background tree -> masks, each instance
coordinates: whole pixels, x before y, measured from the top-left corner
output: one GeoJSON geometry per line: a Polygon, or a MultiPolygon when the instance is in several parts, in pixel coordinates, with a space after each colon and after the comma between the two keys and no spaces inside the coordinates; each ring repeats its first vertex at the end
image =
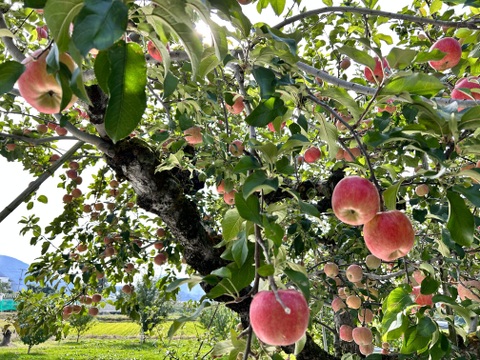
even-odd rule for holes
{"type": "Polygon", "coordinates": [[[77,335],[76,341],[79,342],[79,340],[80,336],[86,333],[95,323],[95,318],[92,316],[87,314],[81,313],[77,313],[79,314],[72,314],[68,319],[69,326],[73,328],[77,335]]]}
{"type": "MultiPolygon", "coordinates": [[[[247,9],[261,12],[270,7],[278,17],[278,25],[253,24],[237,0],[159,0],[148,2],[71,0],[63,1],[10,1],[2,5],[0,58],[2,126],[0,154],[38,177],[0,216],[0,221],[24,200],[30,213],[21,220],[23,235],[29,236],[32,245],[42,247],[42,257],[31,266],[29,280],[71,285],[78,294],[93,293],[106,276],[109,283],[102,291],[114,294],[116,283],[131,284],[140,272],[145,280],[155,277],[155,265],[168,265],[172,272],[166,292],[176,291],[181,284],[201,284],[209,298],[222,303],[239,315],[246,332],[239,334],[233,330],[225,351],[244,358],[298,352],[297,359],[335,359],[348,353],[369,354],[375,345],[394,359],[399,354],[413,358],[454,358],[468,352],[470,321],[478,315],[479,241],[480,172],[479,165],[478,46],[480,5],[475,1],[412,1],[398,12],[382,11],[383,1],[323,1],[326,6],[307,11],[307,1],[259,0],[247,9]],[[273,290],[283,317],[285,312],[278,290],[295,287],[308,300],[310,323],[307,334],[295,346],[269,347],[258,341],[249,324],[249,311],[253,296],[261,290],[273,290]],[[368,180],[378,192],[372,207],[381,215],[354,223],[332,211],[334,189],[341,180],[357,176],[368,180]],[[49,201],[63,202],[63,211],[48,226],[40,226],[35,206],[49,201]],[[62,193],[56,199],[41,194],[40,184],[56,171],[62,193]],[[195,27],[202,21],[213,33],[201,38],[195,27]],[[437,49],[437,40],[447,38],[454,47],[437,49]],[[388,244],[405,247],[381,254],[388,244]],[[381,260],[366,260],[370,252],[375,252],[381,260]],[[36,61],[22,60],[32,51],[36,61]],[[32,84],[45,84],[46,88],[28,88],[32,84]],[[380,221],[386,230],[377,237],[380,221]],[[388,233],[390,242],[377,244],[388,233]],[[73,144],[62,152],[63,144],[73,144]]],[[[135,299],[135,286],[124,288],[135,299]]]]}

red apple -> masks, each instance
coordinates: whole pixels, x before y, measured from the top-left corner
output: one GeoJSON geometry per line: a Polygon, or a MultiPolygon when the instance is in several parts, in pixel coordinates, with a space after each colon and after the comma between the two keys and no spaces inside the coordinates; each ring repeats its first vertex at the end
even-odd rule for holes
{"type": "Polygon", "coordinates": [[[48,126],[45,124],[38,124],[36,128],[37,128],[37,131],[41,134],[46,134],[44,133],[48,132],[48,126]]]}
{"type": "Polygon", "coordinates": [[[363,270],[361,266],[355,264],[351,264],[347,269],[345,274],[348,280],[351,282],[355,283],[361,281],[363,276],[363,270]]]}
{"type": "Polygon", "coordinates": [[[234,205],[235,203],[235,196],[236,190],[233,190],[227,193],[224,193],[224,200],[226,204],[230,205],[234,205]]]}
{"type": "Polygon", "coordinates": [[[332,301],[331,306],[332,306],[332,310],[336,313],[346,308],[346,305],[343,300],[339,297],[335,297],[332,301]]]}
{"type": "Polygon", "coordinates": [[[243,5],[247,5],[251,3],[252,0],[237,0],[239,4],[243,5]]]}
{"type": "Polygon", "coordinates": [[[164,245],[162,241],[159,241],[154,243],[154,248],[157,250],[162,250],[164,247],[164,245]]]}
{"type": "Polygon", "coordinates": [[[162,62],[163,61],[161,53],[159,51],[151,40],[149,40],[147,44],[147,49],[150,56],[154,59],[160,62],[162,62]]]}
{"type": "MultiPolygon", "coordinates": [[[[466,77],[457,81],[451,93],[451,98],[458,100],[480,100],[480,77],[466,77]]],[[[460,112],[463,108],[459,107],[458,109],[460,112]]]]}
{"type": "Polygon", "coordinates": [[[237,95],[234,96],[233,101],[233,105],[225,104],[228,111],[233,114],[236,115],[240,114],[244,109],[245,107],[244,100],[243,96],[237,94],[237,95]]]}
{"type": "Polygon", "coordinates": [[[302,338],[306,331],[309,321],[309,315],[310,311],[307,303],[302,293],[296,290],[290,289],[286,290],[278,290],[278,295],[286,308],[284,309],[277,300],[273,291],[260,291],[254,296],[249,310],[251,326],[257,337],[264,343],[277,346],[284,346],[293,344],[302,338]]]}
{"type": "Polygon", "coordinates": [[[421,287],[419,286],[415,286],[412,290],[412,294],[414,298],[414,300],[418,305],[425,306],[433,306],[433,302],[432,299],[433,295],[431,294],[427,295],[423,294],[421,294],[421,287]]]}
{"type": "MultiPolygon", "coordinates": [[[[273,122],[271,122],[267,124],[268,129],[272,132],[275,132],[276,131],[273,122]]],[[[286,122],[282,122],[281,127],[280,125],[280,130],[284,128],[286,124],[286,122]]]]}
{"type": "Polygon", "coordinates": [[[372,219],[380,209],[380,198],[376,187],[367,179],[356,176],[351,176],[343,179],[336,185],[332,194],[332,208],[337,218],[343,222],[352,225],[360,225],[364,224],[372,219]]]}
{"type": "Polygon", "coordinates": [[[369,309],[362,309],[364,308],[360,309],[357,316],[358,320],[362,323],[368,324],[372,322],[373,320],[373,312],[369,309]]]}
{"type": "Polygon", "coordinates": [[[185,140],[191,145],[194,145],[199,144],[203,142],[202,132],[200,127],[194,126],[184,131],[185,136],[185,140]]]}
{"type": "Polygon", "coordinates": [[[343,325],[340,326],[339,332],[339,336],[341,340],[348,342],[352,342],[353,340],[353,338],[352,333],[353,329],[351,326],[343,324],[343,325]]]}
{"type": "Polygon", "coordinates": [[[320,150],[316,147],[311,147],[305,151],[304,157],[304,161],[307,163],[313,163],[318,160],[321,156],[322,154],[320,150]]]}
{"type": "MultiPolygon", "coordinates": [[[[62,89],[60,84],[58,83],[54,74],[47,74],[46,58],[50,50],[39,49],[22,62],[26,68],[18,80],[17,84],[21,95],[25,100],[29,104],[41,113],[51,114],[60,112],[60,105],[62,97],[62,89]]],[[[65,52],[60,55],[60,61],[66,65],[72,73],[75,69],[76,65],[72,58],[65,52]]],[[[67,109],[73,105],[77,99],[76,96],[73,96],[66,108],[67,109]]]]}
{"type": "Polygon", "coordinates": [[[89,315],[92,316],[97,316],[99,312],[99,309],[96,307],[91,307],[88,311],[89,315]]]}
{"type": "Polygon", "coordinates": [[[458,294],[461,300],[469,299],[473,301],[480,302],[480,281],[476,280],[470,280],[468,281],[462,281],[464,282],[458,284],[458,294]]]}
{"type": "Polygon", "coordinates": [[[225,192],[225,183],[223,179],[218,184],[216,189],[218,194],[224,194],[225,192]]]}
{"type": "Polygon", "coordinates": [[[397,210],[379,213],[371,220],[365,224],[363,230],[365,243],[370,252],[377,257],[385,261],[392,261],[406,255],[413,248],[415,237],[415,232],[409,218],[403,213],[397,210]]]}
{"type": "Polygon", "coordinates": [[[164,228],[158,228],[156,231],[156,236],[159,237],[164,237],[166,234],[166,232],[164,228]]]}
{"type": "Polygon", "coordinates": [[[380,61],[378,57],[375,57],[375,66],[373,70],[373,71],[368,67],[364,67],[364,73],[366,80],[372,83],[381,83],[383,80],[385,72],[385,70],[390,69],[389,66],[388,62],[386,58],[383,58],[382,63],[380,61]]]}
{"type": "Polygon", "coordinates": [[[357,327],[352,330],[352,334],[353,340],[357,345],[367,345],[372,344],[373,340],[373,335],[370,329],[366,327],[357,327]]]}
{"type": "Polygon", "coordinates": [[[63,128],[65,127],[58,126],[55,128],[55,132],[60,136],[64,136],[68,133],[67,129],[63,128]]]}
{"type": "Polygon", "coordinates": [[[339,271],[338,265],[332,262],[327,262],[324,267],[324,272],[327,277],[334,278],[338,275],[339,271]]]}
{"type": "Polygon", "coordinates": [[[15,150],[16,146],[16,144],[14,143],[9,143],[5,145],[6,151],[11,152],[15,150]]]}
{"type": "Polygon", "coordinates": [[[355,161],[355,158],[360,156],[361,155],[361,151],[359,147],[354,147],[356,148],[349,148],[350,153],[349,152],[345,150],[343,154],[346,161],[351,162],[355,161]],[[351,153],[351,155],[349,154],[351,153]]]}
{"type": "Polygon", "coordinates": [[[98,293],[97,293],[93,295],[92,296],[92,302],[97,303],[99,303],[101,301],[102,297],[102,295],[98,293]]]}
{"type": "Polygon", "coordinates": [[[46,26],[40,27],[42,26],[38,26],[36,27],[37,37],[39,40],[44,39],[48,39],[48,35],[47,28],[46,26]]]}
{"type": "Polygon", "coordinates": [[[230,144],[229,149],[230,153],[234,156],[239,157],[243,155],[244,147],[243,142],[239,140],[235,140],[230,144]]]}
{"type": "Polygon", "coordinates": [[[459,41],[455,39],[450,37],[446,37],[439,40],[434,43],[430,49],[430,51],[437,49],[446,54],[442,59],[438,60],[432,60],[428,62],[431,67],[437,71],[441,71],[452,68],[459,63],[462,53],[462,49],[459,41]]]}
{"type": "Polygon", "coordinates": [[[346,304],[349,308],[354,309],[359,309],[361,306],[361,299],[359,296],[355,295],[349,295],[346,300],[346,304]]]}
{"type": "Polygon", "coordinates": [[[125,294],[129,294],[132,293],[133,289],[134,288],[130,285],[128,284],[124,284],[122,288],[122,292],[127,293],[125,294]]]}
{"type": "Polygon", "coordinates": [[[340,68],[344,70],[348,69],[351,65],[351,62],[349,58],[347,57],[343,59],[342,60],[339,65],[340,68]]]}
{"type": "Polygon", "coordinates": [[[164,253],[158,253],[154,258],[154,263],[159,266],[165,264],[167,260],[167,255],[164,253]]]}

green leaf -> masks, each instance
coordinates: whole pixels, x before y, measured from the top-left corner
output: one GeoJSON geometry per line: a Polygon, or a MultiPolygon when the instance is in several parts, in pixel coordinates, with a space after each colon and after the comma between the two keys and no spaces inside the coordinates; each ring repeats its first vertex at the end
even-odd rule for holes
{"type": "Polygon", "coordinates": [[[75,20],[72,39],[82,55],[86,56],[91,49],[105,50],[111,46],[119,39],[120,39],[126,30],[128,19],[128,7],[119,0],[85,0],[84,5],[75,20]]]}
{"type": "Polygon", "coordinates": [[[241,267],[245,262],[248,256],[248,251],[247,240],[246,236],[242,236],[242,237],[234,242],[232,248],[232,255],[234,260],[238,267],[241,267]]]}
{"type": "Polygon", "coordinates": [[[265,264],[267,265],[260,266],[257,270],[258,274],[263,277],[274,275],[275,269],[273,265],[271,264],[265,264]]]}
{"type": "Polygon", "coordinates": [[[328,122],[324,117],[321,117],[318,122],[319,135],[321,139],[327,143],[328,148],[328,152],[331,159],[335,158],[336,153],[337,154],[339,146],[337,142],[338,134],[337,128],[332,122],[328,122]]]}
{"type": "Polygon", "coordinates": [[[284,104],[283,100],[277,97],[272,97],[266,100],[262,100],[258,106],[253,110],[251,114],[246,117],[245,121],[250,125],[257,127],[264,127],[269,123],[273,121],[278,117],[282,117],[286,113],[288,109],[284,104]]]}
{"type": "Polygon", "coordinates": [[[146,83],[146,63],[142,48],[137,43],[128,43],[120,42],[108,51],[109,60],[111,67],[108,82],[108,87],[110,91],[110,97],[107,108],[105,118],[105,127],[108,135],[115,142],[129,135],[135,128],[140,121],[146,107],[146,95],[145,91],[146,83]]]}
{"type": "Polygon", "coordinates": [[[173,321],[173,322],[168,331],[168,337],[172,339],[173,336],[186,322],[191,321],[195,321],[199,315],[200,315],[204,308],[209,303],[205,302],[202,302],[201,304],[192,315],[188,316],[183,316],[173,321]]]}
{"type": "Polygon", "coordinates": [[[384,313],[391,312],[395,313],[402,312],[405,308],[413,303],[413,302],[410,296],[410,292],[402,287],[398,287],[390,292],[390,293],[383,303],[382,308],[384,313]]]}
{"type": "Polygon", "coordinates": [[[241,229],[242,225],[244,221],[240,215],[237,209],[229,209],[225,214],[222,221],[222,234],[225,241],[230,241],[236,238],[241,229]]]}
{"type": "Polygon", "coordinates": [[[474,218],[468,207],[467,207],[463,198],[459,194],[452,191],[447,191],[447,197],[449,204],[449,215],[447,223],[447,227],[454,241],[461,246],[469,246],[473,243],[474,225],[474,218]]]}
{"type": "Polygon", "coordinates": [[[258,66],[251,71],[254,77],[260,88],[261,99],[268,99],[274,95],[277,81],[276,80],[275,73],[270,69],[258,66]]]}
{"type": "Polygon", "coordinates": [[[44,8],[44,16],[49,29],[50,34],[52,35],[60,52],[65,52],[69,49],[70,37],[70,26],[74,19],[82,8],[84,3],[83,0],[48,0],[44,8]]]}
{"type": "Polygon", "coordinates": [[[25,66],[19,62],[13,61],[6,61],[0,65],[0,95],[4,94],[12,90],[16,82],[21,75],[25,71],[25,66]]]}
{"type": "Polygon", "coordinates": [[[476,106],[469,109],[463,114],[461,119],[459,123],[458,124],[458,129],[461,130],[475,130],[479,128],[480,128],[480,106],[476,106]]]}
{"type": "Polygon", "coordinates": [[[171,95],[173,94],[177,87],[180,80],[169,72],[168,71],[165,77],[163,85],[164,85],[164,97],[167,98],[171,95]]]}
{"type": "Polygon", "coordinates": [[[429,276],[427,276],[421,283],[421,287],[420,291],[422,295],[423,294],[427,295],[435,293],[438,289],[440,285],[439,281],[429,276]]]}
{"type": "Polygon", "coordinates": [[[237,163],[234,168],[233,172],[236,173],[245,173],[251,170],[253,170],[261,168],[261,165],[255,157],[251,156],[243,156],[237,163]]]}
{"type": "Polygon", "coordinates": [[[330,87],[321,91],[321,95],[332,99],[337,101],[348,109],[349,112],[352,116],[354,120],[358,120],[363,111],[363,110],[359,108],[358,104],[344,88],[336,87],[330,87]]]}
{"type": "Polygon", "coordinates": [[[397,69],[403,69],[410,66],[417,55],[417,51],[409,49],[403,49],[394,47],[387,56],[387,60],[390,66],[391,67],[397,69]]]}
{"type": "Polygon", "coordinates": [[[159,34],[164,33],[163,26],[176,35],[182,44],[191,62],[192,72],[192,79],[196,76],[200,61],[203,51],[203,47],[201,42],[195,31],[195,25],[189,17],[186,11],[186,0],[155,0],[155,7],[146,7],[142,8],[146,16],[147,21],[155,30],[159,34]]]}
{"type": "Polygon", "coordinates": [[[285,8],[286,2],[286,0],[270,0],[270,4],[276,15],[279,16],[281,15],[285,8]]]}
{"type": "Polygon", "coordinates": [[[364,51],[345,45],[338,49],[339,52],[344,54],[351,58],[354,61],[358,63],[366,66],[370,68],[370,69],[374,69],[376,63],[374,58],[364,51]]]}
{"type": "Polygon", "coordinates": [[[243,190],[243,194],[244,198],[248,197],[256,191],[262,190],[269,191],[277,191],[279,183],[277,178],[272,179],[267,177],[265,171],[261,170],[256,170],[249,176],[247,178],[244,183],[243,190]]]}
{"type": "Polygon", "coordinates": [[[480,185],[474,184],[473,185],[467,188],[464,187],[459,185],[455,185],[452,189],[456,192],[461,194],[467,198],[473,205],[480,208],[480,185]]]}
{"type": "Polygon", "coordinates": [[[407,329],[404,336],[404,340],[401,348],[399,353],[406,354],[410,354],[418,351],[424,349],[428,345],[430,341],[432,336],[423,336],[419,334],[418,326],[414,326],[407,329]]]}
{"type": "Polygon", "coordinates": [[[100,87],[105,94],[109,95],[108,78],[109,80],[111,70],[111,66],[108,51],[100,51],[95,58],[94,68],[95,76],[100,87]]]}
{"type": "Polygon", "coordinates": [[[284,271],[285,275],[293,282],[297,285],[297,286],[302,292],[308,302],[308,300],[310,296],[310,285],[308,277],[304,272],[292,269],[293,268],[285,268],[284,271]]]}
{"type": "Polygon", "coordinates": [[[320,217],[320,213],[318,209],[313,205],[308,203],[301,200],[299,200],[299,204],[300,208],[302,214],[305,214],[310,215],[316,217],[320,217]]]}
{"type": "Polygon", "coordinates": [[[386,86],[381,91],[381,95],[400,95],[401,93],[414,94],[430,97],[437,94],[441,90],[445,88],[445,86],[437,77],[422,73],[418,73],[402,72],[404,73],[399,73],[388,79],[386,86]]]}
{"type": "Polygon", "coordinates": [[[37,197],[37,201],[39,201],[41,203],[46,204],[48,203],[48,199],[47,196],[43,195],[41,195],[37,197]]]}
{"type": "Polygon", "coordinates": [[[382,337],[383,341],[388,341],[398,339],[404,334],[407,329],[409,325],[409,320],[407,316],[401,312],[390,312],[386,313],[382,319],[382,325],[383,335],[382,337]]]}
{"type": "Polygon", "coordinates": [[[246,220],[251,221],[259,225],[263,224],[262,223],[262,218],[260,214],[260,205],[258,197],[256,195],[252,195],[245,199],[243,195],[239,192],[235,194],[235,206],[237,209],[240,216],[246,220]]]}
{"type": "Polygon", "coordinates": [[[252,25],[249,19],[243,14],[241,5],[236,1],[214,0],[209,0],[210,5],[217,9],[235,26],[241,30],[242,36],[247,37],[249,36],[252,25]]]}
{"type": "Polygon", "coordinates": [[[24,2],[24,6],[27,7],[37,9],[41,9],[45,6],[46,0],[25,0],[24,2]]]}
{"type": "Polygon", "coordinates": [[[404,179],[400,179],[398,182],[390,186],[385,190],[383,194],[385,205],[388,210],[395,210],[396,208],[397,198],[397,194],[400,187],[404,179]]]}

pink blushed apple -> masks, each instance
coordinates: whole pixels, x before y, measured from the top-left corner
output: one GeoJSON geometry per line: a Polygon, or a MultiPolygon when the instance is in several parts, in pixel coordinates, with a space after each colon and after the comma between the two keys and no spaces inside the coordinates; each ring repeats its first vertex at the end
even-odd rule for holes
{"type": "Polygon", "coordinates": [[[363,270],[361,266],[355,264],[351,264],[347,269],[345,274],[348,280],[351,282],[355,283],[361,281],[363,276],[363,270]]]}
{"type": "Polygon", "coordinates": [[[261,291],[256,294],[253,299],[249,310],[251,326],[257,337],[263,342],[270,345],[281,346],[291,345],[300,340],[305,333],[309,322],[309,315],[310,311],[307,303],[302,293],[296,290],[289,289],[287,290],[278,290],[278,295],[287,309],[285,309],[277,300],[273,291],[261,291]]]}
{"type": "Polygon", "coordinates": [[[244,100],[243,96],[236,94],[233,98],[233,104],[231,105],[225,104],[227,110],[232,114],[237,115],[241,113],[244,109],[245,107],[244,100]]]}
{"type": "Polygon", "coordinates": [[[339,271],[338,265],[332,262],[327,262],[324,267],[324,272],[327,277],[334,278],[338,275],[339,271]]]}
{"type": "Polygon", "coordinates": [[[353,329],[351,326],[343,324],[343,325],[340,326],[339,332],[339,336],[341,340],[348,342],[352,342],[353,340],[353,338],[352,333],[353,329]]]}
{"type": "Polygon", "coordinates": [[[188,144],[193,145],[199,144],[203,142],[202,132],[200,127],[195,126],[190,128],[189,128],[184,131],[185,136],[185,140],[186,140],[188,144]]]}
{"type": "Polygon", "coordinates": [[[420,286],[416,286],[412,288],[412,293],[415,303],[422,306],[433,306],[433,300],[432,302],[433,295],[431,294],[426,295],[421,293],[421,288],[420,286]]]}
{"type": "Polygon", "coordinates": [[[379,213],[371,220],[365,224],[363,230],[365,243],[370,252],[381,260],[388,261],[392,261],[404,256],[411,250],[414,244],[415,234],[413,227],[408,217],[403,213],[397,210],[393,210],[379,213]]]}
{"type": "Polygon", "coordinates": [[[458,284],[458,294],[461,300],[464,300],[469,299],[473,301],[480,302],[480,281],[476,280],[468,280],[458,284]]]}
{"type": "Polygon", "coordinates": [[[364,67],[364,75],[367,81],[371,82],[372,83],[380,83],[384,80],[385,72],[389,70],[389,66],[388,62],[386,58],[383,58],[381,63],[378,57],[374,57],[375,62],[375,66],[373,70],[368,67],[364,67]]]}
{"type": "Polygon", "coordinates": [[[332,196],[332,208],[337,218],[343,222],[350,225],[362,225],[374,218],[375,214],[380,211],[380,198],[375,185],[368,180],[358,176],[351,176],[343,179],[335,186],[332,196]]]}
{"type": "Polygon", "coordinates": [[[316,147],[311,147],[305,151],[304,157],[304,161],[307,163],[313,163],[317,161],[321,156],[322,154],[320,150],[316,147]]]}
{"type": "Polygon", "coordinates": [[[439,60],[432,60],[428,62],[431,67],[437,71],[441,71],[452,68],[458,64],[461,58],[462,53],[462,49],[459,41],[455,39],[450,37],[446,37],[439,40],[434,43],[430,49],[430,51],[437,49],[446,54],[443,58],[439,60]]]}
{"type": "Polygon", "coordinates": [[[243,142],[240,140],[234,140],[229,146],[229,150],[232,155],[238,157],[242,156],[243,155],[244,147],[243,142]]]}
{"type": "Polygon", "coordinates": [[[352,333],[353,341],[358,345],[363,345],[363,346],[367,345],[372,344],[373,340],[373,335],[370,329],[366,327],[357,327],[353,329],[352,333]]]}

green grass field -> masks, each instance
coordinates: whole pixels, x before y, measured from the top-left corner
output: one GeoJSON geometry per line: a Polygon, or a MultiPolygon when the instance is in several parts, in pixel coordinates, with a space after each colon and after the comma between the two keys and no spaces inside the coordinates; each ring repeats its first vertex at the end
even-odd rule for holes
{"type": "MultiPolygon", "coordinates": [[[[155,334],[148,338],[145,343],[140,344],[140,329],[138,324],[128,321],[110,321],[111,319],[104,321],[101,317],[85,334],[80,337],[80,341],[76,343],[76,335],[73,330],[64,340],[58,342],[51,340],[31,348],[31,353],[27,355],[28,347],[22,343],[18,337],[12,337],[12,344],[8,347],[0,347],[0,359],[4,360],[21,359],[50,360],[109,360],[188,359],[194,359],[199,353],[199,359],[210,350],[211,346],[206,341],[202,346],[202,339],[205,331],[200,324],[195,322],[187,323],[176,334],[172,340],[166,336],[171,323],[167,322],[161,324],[154,330],[155,334]]],[[[4,323],[0,319],[0,326],[4,323]]]]}

